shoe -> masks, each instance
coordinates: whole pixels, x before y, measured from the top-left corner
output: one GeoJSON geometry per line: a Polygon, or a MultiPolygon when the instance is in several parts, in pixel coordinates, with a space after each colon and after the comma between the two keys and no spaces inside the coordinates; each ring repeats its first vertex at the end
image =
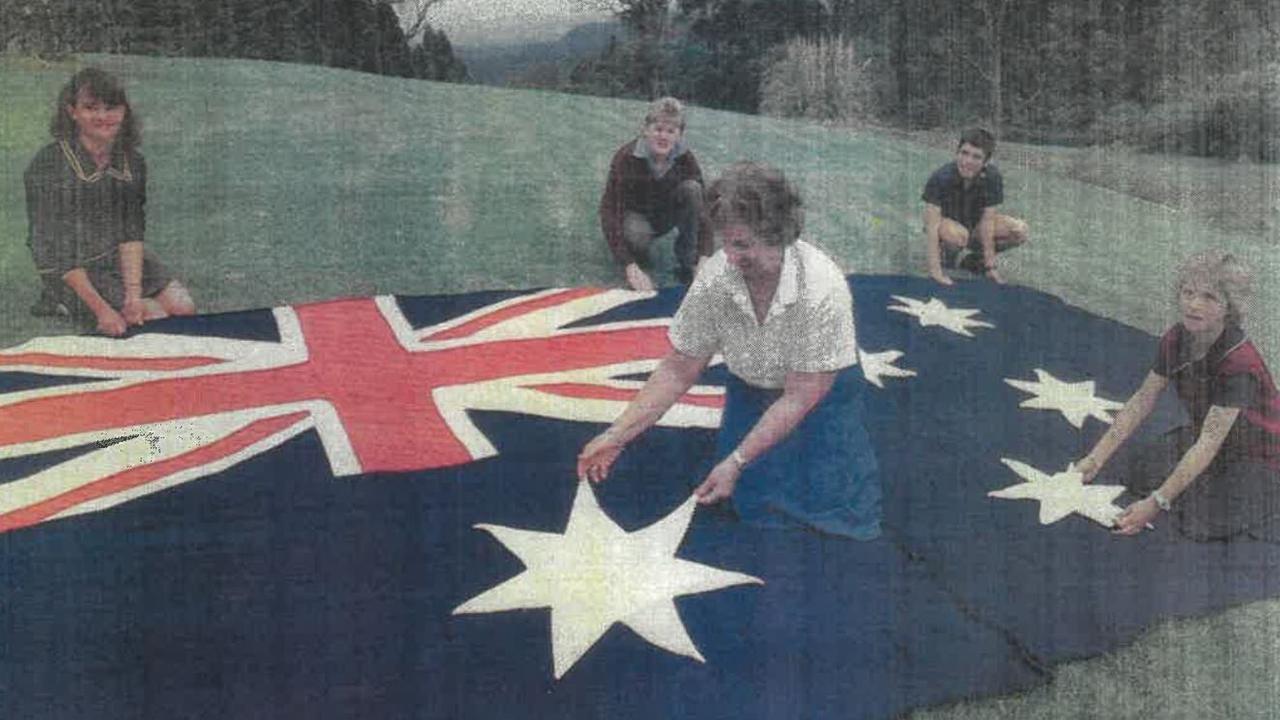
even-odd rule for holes
{"type": "Polygon", "coordinates": [[[979,253],[974,252],[966,248],[960,252],[957,258],[956,267],[966,270],[976,275],[981,275],[985,274],[987,270],[979,253]]]}
{"type": "Polygon", "coordinates": [[[41,297],[30,308],[30,314],[35,317],[57,317],[64,318],[70,315],[69,310],[65,305],[49,294],[42,293],[41,297]]]}
{"type": "Polygon", "coordinates": [[[970,252],[967,248],[956,250],[951,246],[944,243],[940,249],[940,264],[943,269],[954,269],[958,267],[958,259],[970,252]]]}

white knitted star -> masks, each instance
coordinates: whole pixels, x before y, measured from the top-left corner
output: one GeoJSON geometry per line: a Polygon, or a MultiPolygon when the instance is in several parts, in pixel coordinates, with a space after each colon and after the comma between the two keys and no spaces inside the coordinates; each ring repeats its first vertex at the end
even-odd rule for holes
{"type": "Polygon", "coordinates": [[[1035,395],[1021,402],[1020,407],[1037,409],[1058,410],[1075,428],[1081,428],[1086,417],[1093,417],[1109,425],[1114,421],[1109,412],[1123,407],[1122,403],[1095,396],[1095,384],[1093,380],[1071,383],[1061,381],[1038,367],[1035,371],[1037,381],[1024,381],[1005,378],[1005,382],[1013,387],[1035,395]]]}
{"type": "Polygon", "coordinates": [[[989,492],[987,496],[1005,499],[1034,499],[1040,502],[1039,519],[1042,525],[1051,524],[1073,513],[1079,514],[1107,527],[1111,527],[1122,510],[1112,502],[1125,491],[1124,486],[1083,484],[1083,475],[1072,468],[1051,476],[1022,462],[1001,458],[1002,462],[1026,481],[1020,484],[989,492]]]}
{"type": "Polygon", "coordinates": [[[696,505],[693,496],[665,518],[629,534],[603,513],[588,483],[580,483],[564,534],[540,532],[490,525],[479,525],[520,558],[527,568],[520,574],[460,605],[453,614],[490,613],[508,610],[550,607],[554,675],[559,680],[617,621],[625,624],[647,641],[673,653],[704,661],[688,634],[672,600],[676,596],[706,592],[740,584],[763,584],[758,578],[676,558],[674,554],[689,525],[696,505]]]}
{"type": "Polygon", "coordinates": [[[868,382],[880,388],[884,387],[882,377],[902,378],[917,376],[917,371],[897,367],[894,363],[905,354],[901,351],[891,350],[873,353],[867,352],[859,348],[858,353],[864,376],[868,382]]]}
{"type": "Polygon", "coordinates": [[[927,302],[903,296],[894,295],[891,297],[902,305],[888,305],[888,309],[917,317],[922,327],[938,326],[967,337],[975,337],[969,328],[983,327],[994,328],[993,324],[971,318],[981,310],[958,308],[949,308],[937,298],[930,298],[927,302]]]}

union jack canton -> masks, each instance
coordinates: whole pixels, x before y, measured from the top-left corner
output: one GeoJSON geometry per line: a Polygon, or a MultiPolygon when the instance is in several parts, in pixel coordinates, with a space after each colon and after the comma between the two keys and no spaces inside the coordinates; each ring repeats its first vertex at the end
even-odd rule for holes
{"type": "MultiPolygon", "coordinates": [[[[413,328],[395,297],[349,299],[272,309],[280,340],[249,340],[147,332],[122,340],[92,337],[41,338],[0,353],[0,373],[33,374],[46,382],[0,394],[0,461],[80,447],[90,450],[3,484],[0,494],[0,532],[107,508],[224,470],[314,428],[335,476],[430,469],[464,464],[502,452],[469,420],[470,410],[496,410],[582,422],[609,423],[637,392],[645,375],[669,349],[666,317],[589,324],[590,319],[645,296],[626,291],[580,288],[547,290],[516,296],[423,328],[413,328]]],[[[724,394],[719,386],[696,385],[660,420],[664,426],[716,427],[724,394]]]]}

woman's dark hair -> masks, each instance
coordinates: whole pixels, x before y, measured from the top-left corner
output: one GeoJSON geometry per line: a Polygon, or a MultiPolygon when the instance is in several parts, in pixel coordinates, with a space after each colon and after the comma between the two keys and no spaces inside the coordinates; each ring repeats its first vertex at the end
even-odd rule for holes
{"type": "Polygon", "coordinates": [[[74,74],[63,88],[55,101],[49,127],[50,134],[57,140],[74,140],[77,130],[74,120],[67,114],[66,107],[74,105],[82,90],[108,106],[124,106],[125,114],[115,143],[127,153],[141,144],[140,124],[130,106],[123,85],[114,75],[95,67],[87,67],[74,74]]]}
{"type": "Polygon", "coordinates": [[[710,186],[707,196],[707,213],[714,227],[721,228],[732,223],[741,223],[750,228],[755,236],[771,246],[786,246],[798,239],[803,227],[803,210],[800,196],[787,180],[781,170],[765,164],[745,161],[733,164],[710,186]]]}

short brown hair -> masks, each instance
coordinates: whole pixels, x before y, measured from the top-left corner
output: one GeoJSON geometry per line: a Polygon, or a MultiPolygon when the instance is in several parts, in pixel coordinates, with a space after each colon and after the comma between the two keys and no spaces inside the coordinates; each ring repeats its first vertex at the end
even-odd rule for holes
{"type": "Polygon", "coordinates": [[[985,155],[984,160],[990,160],[995,151],[996,145],[996,141],[994,135],[986,129],[978,127],[966,129],[961,135],[956,149],[967,143],[982,150],[985,155]]]}
{"type": "Polygon", "coordinates": [[[719,229],[736,222],[747,225],[755,236],[771,246],[786,246],[798,239],[803,227],[802,199],[780,170],[766,164],[745,161],[732,164],[710,187],[707,196],[707,212],[713,226],[719,229]]]}

